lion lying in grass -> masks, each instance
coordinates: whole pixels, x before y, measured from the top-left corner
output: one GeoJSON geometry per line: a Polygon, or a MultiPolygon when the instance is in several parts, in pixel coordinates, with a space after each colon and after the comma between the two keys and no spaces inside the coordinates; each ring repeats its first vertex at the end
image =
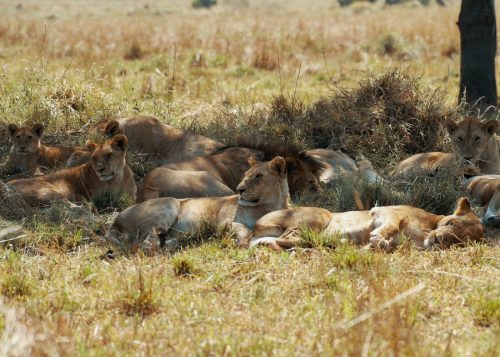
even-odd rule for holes
{"type": "Polygon", "coordinates": [[[455,211],[451,216],[436,215],[411,206],[398,206],[376,207],[368,211],[356,211],[340,213],[333,213],[321,208],[309,207],[303,207],[281,210],[270,213],[259,219],[250,235],[242,241],[242,245],[247,246],[265,245],[277,250],[291,248],[300,242],[300,228],[304,227],[316,232],[323,232],[327,234],[340,234],[356,244],[368,244],[391,252],[397,245],[399,236],[403,234],[411,239],[418,247],[429,249],[435,246],[448,247],[455,244],[481,240],[483,236],[483,228],[481,222],[471,210],[468,198],[460,198],[455,211]]]}
{"type": "Polygon", "coordinates": [[[162,123],[156,118],[149,116],[139,116],[128,118],[122,118],[108,122],[104,130],[105,134],[109,137],[119,134],[125,134],[129,141],[129,151],[150,154],[157,154],[164,163],[172,163],[190,159],[196,157],[210,154],[223,147],[224,145],[210,138],[197,134],[178,129],[162,123]]]}
{"type": "Polygon", "coordinates": [[[123,135],[117,135],[102,144],[92,143],[93,150],[90,161],[80,166],[65,169],[49,174],[32,178],[18,179],[7,182],[7,185],[19,192],[30,205],[35,206],[47,204],[53,200],[64,200],[76,202],[92,199],[96,194],[105,189],[119,193],[126,193],[132,196],[136,195],[136,186],[133,179],[133,173],[126,163],[125,158],[127,143],[127,138],[123,135]]]}
{"type": "Polygon", "coordinates": [[[433,152],[417,154],[410,157],[400,162],[391,173],[392,176],[403,174],[407,172],[420,170],[429,171],[433,171],[440,167],[451,167],[457,163],[466,165],[465,175],[469,175],[482,173],[485,174],[500,174],[500,159],[496,134],[498,124],[497,120],[481,121],[475,118],[468,118],[457,124],[451,120],[446,121],[446,128],[453,144],[454,153],[433,152]]]}
{"type": "Polygon", "coordinates": [[[237,187],[238,195],[224,197],[179,199],[171,198],[160,198],[148,200],[142,203],[129,207],[118,215],[108,233],[109,240],[115,244],[129,246],[137,246],[147,250],[157,248],[168,240],[168,245],[173,244],[177,232],[187,232],[196,229],[201,222],[214,221],[220,224],[232,224],[240,238],[246,236],[259,218],[272,211],[289,207],[289,197],[285,159],[281,157],[276,157],[270,161],[258,163],[254,162],[237,187]],[[156,232],[161,232],[158,237],[156,232]],[[154,242],[150,242],[153,236],[154,242]]]}
{"type": "Polygon", "coordinates": [[[337,177],[345,175],[359,175],[364,178],[367,182],[371,183],[382,182],[383,178],[377,173],[370,162],[366,159],[363,159],[358,165],[354,160],[344,153],[337,151],[325,149],[314,149],[306,151],[307,155],[321,161],[325,164],[325,168],[321,174],[320,181],[326,183],[337,177]]]}
{"type": "Polygon", "coordinates": [[[483,224],[496,226],[500,225],[500,175],[483,175],[481,176],[477,176],[467,180],[466,184],[469,194],[483,207],[484,215],[481,220],[483,224]]]}
{"type": "Polygon", "coordinates": [[[201,197],[214,197],[232,195],[247,170],[257,161],[265,161],[277,155],[285,157],[289,189],[292,194],[306,188],[311,188],[321,192],[319,181],[322,171],[327,166],[313,157],[291,146],[262,144],[247,144],[251,147],[227,147],[213,154],[194,158],[190,160],[165,165],[151,170],[145,177],[138,191],[137,202],[142,202],[148,199],[163,197],[188,198],[201,197]]]}
{"type": "Polygon", "coordinates": [[[76,151],[88,152],[85,148],[79,147],[50,147],[42,144],[40,140],[44,131],[44,126],[41,124],[36,124],[30,127],[26,126],[19,128],[14,124],[8,125],[8,133],[12,143],[8,159],[3,169],[6,174],[20,174],[24,176],[33,176],[39,167],[48,168],[64,167],[72,154],[76,151]]]}

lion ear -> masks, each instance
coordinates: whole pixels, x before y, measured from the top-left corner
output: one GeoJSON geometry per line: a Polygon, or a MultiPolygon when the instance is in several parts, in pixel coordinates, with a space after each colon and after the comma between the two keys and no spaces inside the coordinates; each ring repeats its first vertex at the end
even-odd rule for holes
{"type": "Polygon", "coordinates": [[[87,140],[85,146],[86,144],[87,150],[91,152],[95,151],[95,150],[97,146],[97,145],[94,141],[90,140],[87,140]]]}
{"type": "Polygon", "coordinates": [[[272,169],[277,171],[280,175],[280,176],[285,177],[286,175],[286,166],[287,166],[286,162],[284,158],[280,156],[277,156],[271,160],[269,164],[269,167],[272,169]]]}
{"type": "Polygon", "coordinates": [[[254,157],[256,156],[250,156],[247,160],[247,162],[250,167],[254,166],[258,163],[256,158],[254,157]]]}
{"type": "Polygon", "coordinates": [[[454,132],[455,132],[458,127],[458,124],[453,120],[448,118],[445,122],[446,129],[451,136],[454,132]]]}
{"type": "Polygon", "coordinates": [[[10,137],[13,137],[15,133],[16,133],[18,129],[17,125],[13,124],[9,124],[8,127],[8,133],[10,137]]]}
{"type": "Polygon", "coordinates": [[[117,134],[119,135],[115,135],[112,139],[112,146],[116,147],[121,150],[124,151],[126,150],[128,144],[128,140],[126,136],[121,134],[117,134]]]}
{"type": "Polygon", "coordinates": [[[44,131],[44,125],[42,124],[34,124],[32,127],[32,129],[36,134],[39,137],[41,137],[44,131]]]}
{"type": "Polygon", "coordinates": [[[114,120],[111,120],[106,126],[104,130],[105,135],[110,138],[111,138],[118,134],[120,129],[120,127],[118,121],[114,120]]]}
{"type": "Polygon", "coordinates": [[[488,134],[492,135],[497,132],[496,131],[499,125],[498,121],[494,119],[484,122],[482,125],[484,130],[488,132],[488,134]]]}
{"type": "Polygon", "coordinates": [[[470,203],[467,197],[461,197],[458,201],[456,211],[455,209],[454,215],[462,216],[472,212],[471,209],[470,203]]]}

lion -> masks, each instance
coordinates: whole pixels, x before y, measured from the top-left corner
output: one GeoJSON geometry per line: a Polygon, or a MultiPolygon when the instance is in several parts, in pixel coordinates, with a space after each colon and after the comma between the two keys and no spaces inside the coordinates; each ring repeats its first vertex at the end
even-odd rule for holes
{"type": "Polygon", "coordinates": [[[156,154],[164,164],[178,162],[200,156],[211,154],[225,145],[207,137],[180,129],[174,128],[168,125],[161,123],[158,119],[151,116],[137,116],[129,118],[122,118],[108,122],[104,130],[105,135],[111,137],[117,134],[122,134],[126,135],[129,141],[129,151],[147,154],[156,154]]]}
{"type": "Polygon", "coordinates": [[[351,158],[343,152],[326,149],[314,149],[312,150],[307,150],[306,154],[324,163],[325,167],[319,179],[322,182],[327,183],[337,177],[349,175],[349,176],[358,175],[365,178],[368,183],[379,183],[385,180],[377,173],[370,162],[364,158],[358,164],[351,158]]]}
{"type": "Polygon", "coordinates": [[[399,236],[403,234],[411,239],[417,247],[431,249],[435,246],[446,247],[471,241],[480,241],[483,236],[483,227],[477,216],[471,211],[470,204],[467,198],[463,197],[458,200],[456,209],[452,215],[446,216],[433,214],[411,206],[398,206],[376,207],[370,210],[339,213],[332,213],[325,209],[313,207],[303,207],[287,209],[273,212],[264,216],[257,221],[252,232],[240,243],[244,246],[266,245],[275,250],[287,249],[296,245],[300,240],[300,229],[304,227],[316,232],[323,232],[327,234],[339,234],[357,244],[367,244],[388,251],[394,250],[398,243],[399,236]]]}
{"type": "Polygon", "coordinates": [[[433,171],[441,167],[451,167],[457,164],[465,166],[464,174],[467,176],[472,176],[480,173],[485,174],[500,174],[500,159],[496,134],[498,124],[497,120],[481,121],[475,118],[466,118],[462,122],[457,123],[450,119],[446,121],[446,128],[452,142],[454,153],[434,152],[423,153],[414,155],[400,162],[389,175],[393,176],[403,174],[409,172],[421,170],[428,171],[433,171]]]}
{"type": "Polygon", "coordinates": [[[471,178],[466,181],[466,186],[467,190],[474,200],[483,207],[484,214],[481,220],[484,225],[493,225],[498,226],[500,223],[500,175],[482,175],[471,178]]]}
{"type": "Polygon", "coordinates": [[[49,174],[32,178],[19,179],[8,181],[7,185],[19,192],[30,205],[34,206],[45,205],[54,200],[60,200],[73,202],[88,201],[97,195],[101,190],[108,190],[118,193],[127,193],[135,198],[136,192],[136,187],[131,170],[125,161],[125,157],[127,146],[127,138],[123,135],[119,134],[101,144],[91,143],[93,150],[90,161],[80,166],[65,169],[49,174]]]}
{"type": "Polygon", "coordinates": [[[42,144],[41,139],[44,129],[44,124],[36,124],[30,127],[26,126],[20,128],[13,124],[8,124],[8,131],[12,144],[7,161],[4,168],[9,174],[20,174],[23,176],[34,176],[39,167],[44,168],[55,168],[64,167],[70,156],[76,151],[89,152],[84,147],[50,147],[42,144]]]}
{"type": "Polygon", "coordinates": [[[252,147],[226,147],[213,154],[194,158],[190,160],[164,165],[150,171],[139,186],[137,199],[138,203],[154,198],[163,197],[188,198],[203,197],[215,197],[233,195],[236,188],[245,173],[255,161],[266,161],[276,154],[285,157],[289,189],[292,194],[306,188],[311,188],[317,191],[321,191],[319,179],[326,164],[289,145],[253,144],[245,144],[252,147]]]}
{"type": "Polygon", "coordinates": [[[156,240],[152,246],[156,248],[163,245],[172,246],[176,241],[176,232],[188,232],[197,228],[202,222],[211,221],[220,224],[230,224],[240,237],[246,236],[260,217],[272,211],[289,207],[289,194],[285,159],[278,156],[269,161],[263,162],[254,162],[237,187],[237,195],[222,197],[213,197],[178,199],[169,197],[152,199],[127,208],[117,216],[107,235],[109,240],[118,245],[134,246],[147,250],[151,249],[146,243],[152,236],[156,240]],[[162,232],[158,240],[155,232],[162,232]]]}

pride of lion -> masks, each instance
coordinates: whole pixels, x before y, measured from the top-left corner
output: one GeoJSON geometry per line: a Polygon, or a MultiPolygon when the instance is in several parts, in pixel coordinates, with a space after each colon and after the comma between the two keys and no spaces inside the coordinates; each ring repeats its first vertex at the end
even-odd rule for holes
{"type": "Polygon", "coordinates": [[[12,146],[6,163],[1,166],[2,177],[13,172],[18,175],[0,188],[0,199],[6,197],[3,186],[18,193],[31,206],[49,205],[54,199],[75,203],[93,200],[100,192],[109,191],[130,196],[138,202],[117,215],[107,235],[109,241],[122,247],[135,247],[150,251],[176,246],[185,234],[208,222],[231,226],[242,247],[266,246],[276,250],[293,248],[300,243],[302,229],[338,236],[354,243],[388,251],[394,250],[402,236],[406,236],[419,248],[447,247],[483,239],[483,225],[499,224],[500,220],[500,159],[496,134],[498,122],[494,120],[483,121],[469,117],[458,123],[448,120],[445,125],[453,146],[453,153],[433,152],[416,154],[400,162],[391,172],[391,176],[420,171],[426,172],[461,164],[465,176],[475,176],[464,183],[472,199],[483,207],[484,214],[481,221],[472,210],[468,199],[462,196],[451,216],[437,215],[412,206],[389,206],[349,212],[333,212],[317,207],[290,207],[290,195],[310,188],[320,195],[325,191],[322,185],[339,176],[361,176],[370,184],[386,181],[365,158],[355,161],[342,152],[324,149],[302,151],[292,146],[263,143],[251,143],[229,146],[204,136],[172,127],[149,115],[113,120],[98,126],[107,138],[103,143],[88,141],[85,147],[52,147],[42,144],[43,124],[20,127],[10,123],[7,130],[12,146]],[[127,163],[127,151],[156,157],[154,168],[136,183],[132,170],[127,163]]]}

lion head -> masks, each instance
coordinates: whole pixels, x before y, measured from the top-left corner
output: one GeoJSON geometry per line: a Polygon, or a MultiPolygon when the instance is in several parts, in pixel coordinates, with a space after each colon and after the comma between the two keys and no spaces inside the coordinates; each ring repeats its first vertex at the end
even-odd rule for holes
{"type": "Polygon", "coordinates": [[[446,127],[451,139],[457,159],[463,163],[475,166],[483,153],[487,150],[490,143],[496,140],[496,136],[495,134],[498,127],[498,122],[495,120],[491,120],[483,122],[475,118],[468,118],[457,124],[452,120],[448,120],[446,123],[446,127]]]}
{"type": "Polygon", "coordinates": [[[14,124],[10,124],[8,127],[8,133],[12,141],[12,145],[11,152],[20,155],[28,155],[36,153],[41,144],[40,139],[44,131],[44,126],[41,124],[36,124],[30,127],[26,126],[19,128],[14,124]]]}
{"type": "Polygon", "coordinates": [[[438,246],[445,248],[455,244],[461,244],[473,241],[478,241],[482,239],[483,235],[483,227],[478,217],[472,212],[468,198],[463,197],[459,199],[455,212],[451,215],[443,217],[438,223],[436,229],[430,232],[424,243],[425,248],[429,249],[437,245],[438,246]]]}
{"type": "Polygon", "coordinates": [[[284,158],[277,156],[270,161],[264,162],[257,162],[253,157],[249,159],[250,170],[247,170],[242,180],[236,189],[239,196],[239,205],[249,207],[269,205],[275,205],[280,202],[287,201],[289,191],[287,179],[287,165],[284,158]]]}
{"type": "Polygon", "coordinates": [[[297,192],[306,189],[312,189],[318,192],[322,192],[322,189],[320,185],[320,178],[323,172],[326,168],[326,164],[309,155],[302,151],[295,156],[290,156],[286,158],[286,164],[289,188],[291,192],[297,192]]]}
{"type": "Polygon", "coordinates": [[[92,152],[91,159],[91,165],[100,181],[105,182],[110,180],[117,174],[122,172],[125,165],[125,156],[128,143],[126,136],[119,134],[101,144],[97,144],[92,141],[87,141],[87,148],[92,152]]]}

